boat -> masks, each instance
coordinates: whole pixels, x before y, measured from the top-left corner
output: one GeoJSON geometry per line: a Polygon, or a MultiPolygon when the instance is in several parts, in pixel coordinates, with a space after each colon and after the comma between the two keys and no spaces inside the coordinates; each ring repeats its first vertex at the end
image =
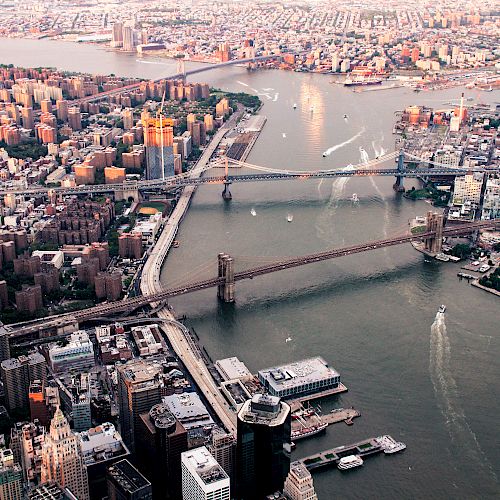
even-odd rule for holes
{"type": "Polygon", "coordinates": [[[382,79],[376,77],[370,76],[368,77],[361,76],[357,77],[353,78],[355,79],[350,78],[346,78],[344,82],[344,86],[360,86],[371,85],[382,84],[382,79]]]}
{"type": "Polygon", "coordinates": [[[348,455],[350,456],[342,457],[339,461],[337,467],[341,470],[345,470],[361,466],[363,465],[363,461],[361,457],[357,455],[348,455]]]}
{"type": "Polygon", "coordinates": [[[348,117],[347,113],[346,115],[345,113],[343,116],[344,119],[347,119],[348,117]]]}
{"type": "Polygon", "coordinates": [[[327,157],[328,156],[326,152],[323,152],[322,156],[325,157],[327,157]]]}
{"type": "Polygon", "coordinates": [[[435,259],[444,262],[448,262],[450,259],[451,258],[447,255],[443,253],[439,253],[435,255],[435,259]]]}
{"type": "Polygon", "coordinates": [[[297,109],[297,105],[295,102],[293,105],[293,109],[297,109]]]}
{"type": "Polygon", "coordinates": [[[352,202],[355,203],[359,202],[359,197],[358,199],[357,193],[353,193],[351,199],[352,202]]]}
{"type": "Polygon", "coordinates": [[[406,444],[402,442],[397,442],[395,439],[388,435],[380,436],[374,440],[380,445],[382,449],[385,454],[392,454],[406,449],[406,444]]]}
{"type": "Polygon", "coordinates": [[[291,342],[292,340],[292,338],[290,337],[288,337],[285,339],[285,343],[291,342]]]}
{"type": "Polygon", "coordinates": [[[252,208],[250,212],[252,216],[256,216],[257,214],[254,208],[252,208]]]}
{"type": "Polygon", "coordinates": [[[446,311],[446,307],[444,304],[440,306],[438,310],[439,312],[440,313],[444,313],[446,311]]]}
{"type": "Polygon", "coordinates": [[[297,440],[306,438],[317,434],[323,431],[328,427],[328,423],[320,423],[322,424],[315,425],[308,427],[304,427],[300,429],[296,430],[292,430],[291,435],[292,440],[296,441],[297,440]]]}
{"type": "Polygon", "coordinates": [[[315,111],[314,110],[314,106],[311,106],[310,109],[311,112],[315,111]]]}
{"type": "Polygon", "coordinates": [[[173,246],[174,248],[178,248],[180,246],[180,242],[178,240],[174,240],[173,242],[173,246]]]}
{"type": "Polygon", "coordinates": [[[293,220],[293,215],[289,213],[287,216],[287,220],[288,222],[292,222],[293,220]]]}

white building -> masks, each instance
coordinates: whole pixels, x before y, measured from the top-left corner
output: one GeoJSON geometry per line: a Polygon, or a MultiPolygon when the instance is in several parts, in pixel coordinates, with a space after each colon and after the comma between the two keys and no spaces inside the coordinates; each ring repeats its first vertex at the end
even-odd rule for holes
{"type": "Polygon", "coordinates": [[[470,204],[473,206],[478,206],[480,202],[482,188],[484,177],[483,173],[471,173],[464,176],[456,176],[455,181],[452,205],[461,205],[470,204]]]}
{"type": "Polygon", "coordinates": [[[301,461],[291,462],[289,473],[285,481],[283,492],[285,496],[291,500],[317,500],[317,495],[314,489],[312,475],[301,461]]]}
{"type": "Polygon", "coordinates": [[[252,375],[244,363],[240,361],[237,357],[231,357],[215,361],[215,367],[220,374],[226,381],[238,379],[252,375]]]}
{"type": "Polygon", "coordinates": [[[40,257],[41,262],[47,263],[53,266],[58,269],[62,268],[64,261],[64,253],[61,251],[41,251],[37,250],[33,252],[32,256],[36,256],[40,257]]]}
{"type": "Polygon", "coordinates": [[[500,217],[500,179],[488,178],[486,184],[485,193],[484,195],[482,212],[481,217],[484,220],[488,220],[495,219],[500,217]]]}
{"type": "Polygon", "coordinates": [[[152,324],[150,325],[146,325],[134,327],[131,330],[135,343],[139,352],[140,356],[146,356],[155,355],[163,352],[163,345],[160,332],[157,324],[152,324]]]}
{"type": "Polygon", "coordinates": [[[183,500],[230,500],[230,481],[228,476],[224,470],[209,452],[205,446],[181,453],[182,479],[182,494],[183,500]]]}
{"type": "Polygon", "coordinates": [[[95,363],[93,345],[85,331],[81,330],[75,332],[70,336],[68,345],[62,346],[55,345],[49,349],[49,359],[53,371],[57,372],[61,372],[69,370],[81,370],[92,367],[95,363]]]}
{"type": "Polygon", "coordinates": [[[152,215],[146,220],[141,220],[136,223],[133,229],[133,233],[134,232],[140,233],[142,237],[142,241],[144,245],[148,245],[154,242],[156,236],[161,226],[162,220],[162,215],[159,211],[156,214],[152,215]]]}

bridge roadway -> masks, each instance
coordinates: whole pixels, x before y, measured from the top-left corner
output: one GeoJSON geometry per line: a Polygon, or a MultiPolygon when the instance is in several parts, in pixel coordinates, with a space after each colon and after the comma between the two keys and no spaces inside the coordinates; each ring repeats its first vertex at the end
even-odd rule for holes
{"type": "MultiPolygon", "coordinates": [[[[159,78],[151,81],[158,83],[164,80],[183,78],[185,77],[223,67],[239,64],[243,64],[279,58],[282,55],[267,55],[265,56],[257,56],[253,58],[237,59],[215,64],[207,64],[198,68],[189,70],[184,73],[177,73],[172,75],[159,78]]],[[[69,105],[78,105],[85,103],[93,102],[105,99],[112,96],[132,91],[140,87],[145,82],[143,81],[139,82],[93,95],[70,101],[69,105]]]]}
{"type": "MultiPolygon", "coordinates": [[[[109,315],[126,311],[130,312],[145,305],[166,300],[172,297],[186,294],[224,284],[224,279],[216,277],[207,279],[131,298],[121,301],[102,304],[83,310],[27,323],[19,323],[11,326],[10,338],[17,339],[38,334],[41,330],[53,327],[60,327],[75,321],[82,322],[95,317],[109,315]]],[[[427,232],[416,235],[408,235],[369,242],[307,255],[284,259],[278,262],[234,273],[235,282],[270,273],[292,268],[312,263],[378,249],[402,244],[435,236],[435,232],[427,232]]],[[[470,233],[482,229],[500,229],[500,218],[490,221],[481,221],[462,225],[452,226],[443,229],[443,236],[452,236],[470,233]]]]}
{"type": "Polygon", "coordinates": [[[11,193],[29,196],[45,195],[50,191],[69,195],[74,194],[96,194],[118,192],[116,191],[137,189],[140,191],[166,189],[170,188],[211,184],[221,185],[227,183],[297,180],[349,177],[369,177],[374,176],[416,178],[428,176],[451,176],[464,175],[471,172],[486,173],[500,173],[500,168],[476,168],[472,169],[454,168],[430,168],[400,171],[396,169],[366,169],[313,171],[309,173],[280,172],[272,173],[260,173],[223,176],[200,176],[193,177],[182,175],[169,177],[164,180],[147,180],[114,184],[83,185],[72,187],[58,187],[52,188],[40,186],[24,189],[0,189],[1,196],[11,193]]]}

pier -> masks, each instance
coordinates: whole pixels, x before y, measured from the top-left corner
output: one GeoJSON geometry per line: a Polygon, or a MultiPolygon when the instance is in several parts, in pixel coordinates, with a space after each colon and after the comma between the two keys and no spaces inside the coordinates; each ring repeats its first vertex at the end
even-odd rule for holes
{"type": "Polygon", "coordinates": [[[373,437],[353,444],[341,446],[326,450],[304,458],[300,460],[306,467],[311,472],[317,469],[337,464],[341,458],[351,455],[357,455],[362,457],[362,458],[383,452],[382,446],[377,442],[375,437],[373,437]]]}

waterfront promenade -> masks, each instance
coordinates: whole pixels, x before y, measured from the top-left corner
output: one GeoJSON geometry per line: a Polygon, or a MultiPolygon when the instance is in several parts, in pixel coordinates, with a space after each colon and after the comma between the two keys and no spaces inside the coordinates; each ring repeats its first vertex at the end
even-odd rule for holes
{"type": "MultiPolygon", "coordinates": [[[[203,360],[197,356],[190,346],[181,328],[174,323],[165,322],[162,327],[172,347],[219,418],[224,426],[229,432],[236,433],[236,416],[229,406],[217,387],[203,360]]],[[[160,292],[162,288],[160,281],[161,268],[176,235],[179,226],[188,208],[197,186],[187,186],[183,191],[158,240],[151,252],[144,267],[141,279],[141,290],[144,295],[160,292]]],[[[194,177],[199,177],[223,138],[236,124],[243,113],[242,109],[238,109],[214,136],[190,174],[194,177]]],[[[157,313],[158,317],[167,320],[175,321],[175,317],[172,311],[167,307],[163,307],[157,313]]],[[[152,304],[153,309],[159,304],[152,304]]]]}

